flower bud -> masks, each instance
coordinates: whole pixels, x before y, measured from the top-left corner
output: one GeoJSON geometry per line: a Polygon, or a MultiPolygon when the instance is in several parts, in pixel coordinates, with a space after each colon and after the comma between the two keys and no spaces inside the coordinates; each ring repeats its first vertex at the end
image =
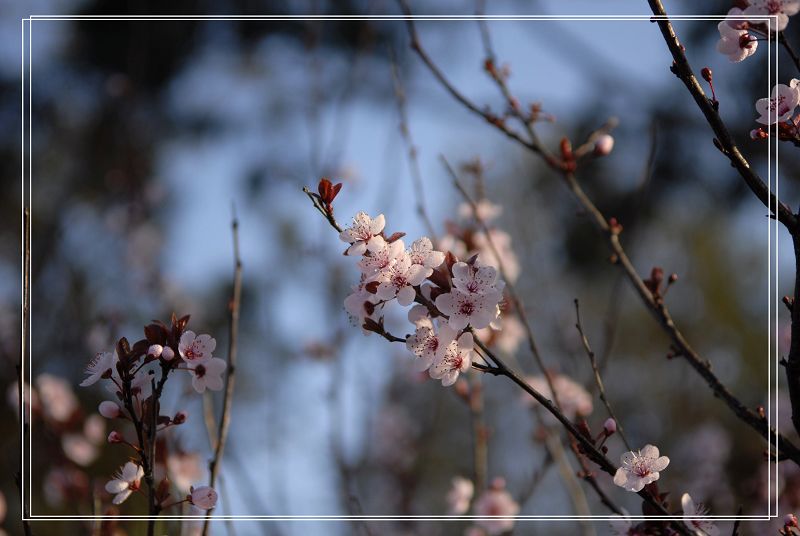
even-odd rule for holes
{"type": "Polygon", "coordinates": [[[175,356],[175,354],[173,350],[169,346],[165,347],[164,347],[160,355],[163,360],[168,362],[172,360],[175,356]]]}
{"type": "Polygon", "coordinates": [[[607,435],[611,435],[615,433],[617,429],[617,425],[616,421],[612,418],[608,418],[604,423],[603,427],[607,435]]]}
{"type": "Polygon", "coordinates": [[[124,440],[123,436],[117,431],[113,430],[109,433],[108,438],[108,443],[113,444],[122,443],[124,440]]]}
{"type": "Polygon", "coordinates": [[[784,517],[784,524],[785,526],[794,527],[798,527],[798,520],[797,518],[794,514],[790,513],[784,517]]]}
{"type": "Polygon", "coordinates": [[[208,510],[215,506],[218,498],[217,492],[212,488],[208,486],[202,486],[190,489],[191,494],[187,497],[190,503],[201,509],[208,510]]]}
{"type": "Polygon", "coordinates": [[[161,356],[164,349],[161,345],[157,344],[154,344],[149,347],[147,354],[149,355],[157,358],[161,356]]]}
{"type": "Polygon", "coordinates": [[[180,412],[177,412],[172,420],[172,424],[177,425],[183,424],[187,420],[188,416],[187,412],[183,411],[178,411],[180,412]]]}
{"type": "Polygon", "coordinates": [[[100,403],[98,409],[99,413],[104,417],[111,419],[117,418],[121,416],[121,412],[120,408],[118,404],[112,401],[104,401],[100,403]]]}
{"type": "Polygon", "coordinates": [[[704,67],[701,71],[701,75],[703,79],[709,83],[712,83],[713,79],[713,72],[710,68],[706,67],[704,67]]]}
{"type": "Polygon", "coordinates": [[[610,134],[604,134],[597,138],[594,147],[594,154],[597,156],[605,156],[611,153],[612,149],[613,149],[615,140],[610,134]]]}

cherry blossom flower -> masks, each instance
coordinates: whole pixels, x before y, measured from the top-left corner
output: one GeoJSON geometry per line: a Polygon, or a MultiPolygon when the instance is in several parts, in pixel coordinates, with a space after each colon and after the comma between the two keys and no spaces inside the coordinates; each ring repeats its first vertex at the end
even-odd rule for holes
{"type": "Polygon", "coordinates": [[[449,386],[455,383],[460,373],[468,370],[472,363],[473,338],[471,332],[463,333],[456,339],[457,332],[447,325],[442,325],[439,331],[439,347],[433,363],[429,369],[429,374],[432,378],[441,380],[443,386],[449,386]]]}
{"type": "Polygon", "coordinates": [[[717,50],[728,57],[731,62],[740,62],[755,53],[758,46],[758,42],[755,36],[751,35],[746,29],[739,29],[732,27],[728,21],[723,21],[718,24],[718,29],[720,33],[720,39],[717,44],[717,50]]]}
{"type": "Polygon", "coordinates": [[[117,357],[115,352],[104,352],[96,354],[86,367],[85,371],[89,376],[80,383],[81,387],[90,386],[100,380],[103,375],[115,372],[117,357]]]}
{"type": "Polygon", "coordinates": [[[191,493],[188,498],[191,504],[201,509],[206,510],[212,509],[216,504],[218,497],[217,492],[212,488],[208,486],[199,486],[199,487],[191,489],[191,493]]]}
{"type": "Polygon", "coordinates": [[[416,370],[421,371],[428,370],[434,361],[440,346],[440,342],[439,337],[434,330],[433,324],[430,318],[425,316],[416,323],[417,328],[414,334],[408,336],[406,340],[406,345],[409,351],[415,355],[415,361],[414,365],[416,370]]]}
{"type": "Polygon", "coordinates": [[[498,271],[492,266],[481,265],[477,262],[472,266],[464,262],[458,262],[454,264],[452,268],[453,278],[453,283],[456,288],[466,293],[485,295],[486,294],[500,292],[504,287],[504,283],[498,280],[498,271]]]}
{"type": "Polygon", "coordinates": [[[444,262],[445,256],[443,252],[434,250],[431,240],[427,237],[423,237],[413,242],[409,251],[409,255],[413,264],[424,266],[424,278],[428,277],[433,273],[433,269],[438,267],[444,262]]]}
{"type": "Polygon", "coordinates": [[[396,240],[390,243],[382,239],[379,241],[373,241],[370,246],[369,252],[358,262],[358,266],[365,275],[369,277],[374,275],[386,269],[396,260],[406,256],[404,244],[402,240],[396,240]]]}
{"type": "Polygon", "coordinates": [[[499,316],[498,303],[502,298],[502,293],[498,291],[490,291],[485,294],[467,293],[456,288],[449,292],[438,296],[435,301],[435,305],[441,312],[449,317],[448,323],[454,330],[461,330],[470,325],[477,329],[485,328],[499,316]]]}
{"type": "Polygon", "coordinates": [[[792,115],[800,102],[800,93],[797,88],[778,83],[773,89],[770,98],[764,98],[757,100],[755,104],[756,110],[761,116],[755,121],[767,125],[788,120],[792,115]]]}
{"type": "Polygon", "coordinates": [[[191,330],[188,330],[182,334],[179,343],[178,348],[180,356],[188,363],[201,363],[210,360],[213,352],[216,346],[216,340],[206,333],[198,336],[191,330]]]}
{"type": "Polygon", "coordinates": [[[748,16],[753,16],[750,22],[759,23],[764,23],[763,17],[768,16],[777,16],[777,23],[774,18],[770,18],[766,23],[770,31],[783,31],[788,24],[788,17],[796,14],[800,9],[800,0],[749,0],[750,5],[746,7],[743,13],[748,16]],[[759,21],[757,17],[762,17],[759,21]]]}
{"type": "Polygon", "coordinates": [[[115,505],[119,505],[129,497],[131,493],[139,489],[141,480],[144,475],[144,469],[140,466],[131,462],[127,462],[118,472],[113,479],[108,482],[105,487],[106,491],[116,495],[111,502],[115,505]]]}
{"type": "Polygon", "coordinates": [[[714,523],[708,519],[704,519],[708,514],[708,509],[701,504],[695,504],[691,497],[688,493],[684,493],[681,498],[681,502],[684,520],[684,524],[697,536],[718,536],[720,532],[718,527],[714,523]]]}
{"type": "Polygon", "coordinates": [[[457,476],[452,479],[451,488],[446,497],[448,505],[448,512],[452,515],[462,515],[468,511],[470,503],[474,494],[474,485],[472,481],[463,477],[457,476]]]}
{"type": "Polygon", "coordinates": [[[376,295],[382,300],[386,301],[396,297],[399,304],[405,306],[410,305],[413,301],[416,293],[413,287],[420,285],[425,278],[425,268],[417,264],[412,264],[411,257],[405,253],[396,259],[385,269],[378,273],[375,280],[380,283],[377,289],[376,295]]]}
{"type": "Polygon", "coordinates": [[[505,484],[503,479],[495,479],[491,488],[483,492],[477,499],[474,506],[476,516],[488,516],[484,519],[476,520],[476,523],[481,527],[486,530],[488,534],[494,536],[510,530],[513,528],[515,521],[511,516],[516,516],[519,512],[520,506],[505,489],[505,484]]]}
{"type": "Polygon", "coordinates": [[[637,452],[630,451],[623,454],[620,459],[621,464],[616,473],[613,480],[615,484],[629,491],[638,492],[642,490],[644,486],[658,480],[661,472],[668,466],[670,459],[665,456],[659,456],[659,448],[649,444],[637,452]]]}
{"type": "MultiPolygon", "coordinates": [[[[577,383],[567,376],[562,374],[558,374],[551,377],[551,381],[558,397],[558,401],[565,416],[572,420],[579,416],[585,417],[591,414],[593,410],[592,397],[581,384],[577,383]]],[[[554,399],[549,384],[544,376],[529,376],[526,381],[536,390],[549,399],[554,399]]],[[[526,404],[533,404],[534,400],[525,393],[522,399],[526,404]]]]}
{"type": "Polygon", "coordinates": [[[354,218],[351,226],[340,233],[340,239],[344,242],[351,244],[345,253],[348,255],[362,255],[366,252],[368,242],[374,237],[383,231],[385,224],[385,219],[383,213],[373,219],[364,212],[358,212],[354,218]]]}
{"type": "Polygon", "coordinates": [[[218,358],[211,358],[196,365],[192,370],[193,375],[192,380],[193,388],[199,393],[205,392],[206,388],[213,390],[221,390],[223,386],[222,374],[226,371],[227,365],[225,360],[218,358]]]}

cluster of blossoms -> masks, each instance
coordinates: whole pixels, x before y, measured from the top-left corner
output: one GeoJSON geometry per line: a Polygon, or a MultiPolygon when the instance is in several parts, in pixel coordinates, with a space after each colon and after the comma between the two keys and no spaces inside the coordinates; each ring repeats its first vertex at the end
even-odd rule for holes
{"type": "Polygon", "coordinates": [[[139,454],[139,460],[126,462],[104,488],[113,495],[112,504],[119,505],[133,493],[140,490],[143,477],[154,488],[155,510],[186,502],[198,508],[209,509],[215,507],[217,496],[216,491],[206,486],[191,488],[183,500],[168,504],[170,482],[165,475],[156,487],[155,481],[158,460],[166,458],[163,454],[164,445],[158,434],[170,427],[184,424],[188,417],[186,412],[178,411],[172,416],[161,414],[160,402],[164,387],[171,372],[186,371],[190,374],[193,387],[200,394],[207,389],[218,390],[223,387],[222,375],[227,365],[225,361],[212,355],[216,345],[216,340],[207,334],[197,335],[186,328],[190,317],[186,316],[179,319],[173,314],[170,326],[157,321],[144,327],[145,337],[132,345],[124,338],[120,339],[113,352],[98,353],[86,367],[87,377],[79,384],[85,388],[103,380],[114,399],[101,402],[98,411],[105,418],[129,421],[135,430],[136,439],[128,440],[122,432],[113,429],[107,436],[108,443],[129,445],[139,454]],[[148,457],[150,452],[154,459],[148,457]]]}
{"type": "MultiPolygon", "coordinates": [[[[775,32],[782,32],[786,28],[790,16],[797,14],[800,9],[800,0],[751,0],[742,7],[731,7],[725,20],[719,23],[718,28],[721,37],[717,44],[717,50],[728,57],[731,62],[740,62],[754,54],[758,47],[758,39],[774,39],[775,32]],[[768,21],[764,21],[764,17],[770,17],[768,21]]],[[[800,103],[800,90],[797,79],[792,79],[788,85],[778,83],[772,90],[770,97],[756,100],[755,107],[759,117],[755,120],[765,126],[754,129],[750,132],[751,139],[764,139],[770,136],[769,125],[776,125],[778,138],[782,140],[800,143],[800,118],[794,116],[795,109],[800,103]]],[[[711,84],[710,69],[705,79],[711,84]]]]}
{"type": "Polygon", "coordinates": [[[362,255],[358,265],[361,273],[359,282],[344,302],[345,309],[364,330],[386,335],[383,324],[386,305],[394,301],[403,306],[418,302],[409,310],[408,317],[416,331],[406,338],[406,345],[415,357],[417,370],[428,371],[432,378],[440,379],[445,386],[453,385],[461,372],[471,367],[474,340],[471,329],[499,328],[500,304],[503,298],[504,281],[499,280],[497,268],[482,264],[476,255],[464,263],[451,254],[435,250],[430,238],[421,237],[407,248],[402,240],[403,233],[396,233],[388,237],[384,234],[385,220],[382,214],[373,219],[362,211],[356,215],[351,226],[340,233],[341,240],[349,244],[346,255],[362,255]]]}
{"type": "Polygon", "coordinates": [[[451,488],[446,497],[448,512],[452,515],[463,515],[467,513],[472,505],[474,515],[479,517],[476,521],[476,526],[471,527],[466,534],[477,536],[482,535],[494,536],[505,533],[513,529],[515,521],[513,517],[519,514],[520,506],[505,488],[505,480],[501,478],[494,478],[489,488],[485,490],[473,501],[475,491],[473,482],[463,477],[455,477],[452,481],[451,488]]]}

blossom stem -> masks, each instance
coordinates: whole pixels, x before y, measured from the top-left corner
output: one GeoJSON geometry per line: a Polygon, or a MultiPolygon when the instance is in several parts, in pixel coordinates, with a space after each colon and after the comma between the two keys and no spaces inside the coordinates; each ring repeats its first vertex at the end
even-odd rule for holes
{"type": "Polygon", "coordinates": [[[576,314],[576,327],[580,336],[583,347],[589,359],[594,375],[595,382],[598,388],[599,396],[605,406],[609,416],[615,421],[617,427],[616,431],[620,436],[628,451],[634,451],[624,433],[622,425],[612,408],[610,403],[607,398],[594,351],[591,348],[587,337],[583,329],[580,313],[579,299],[574,299],[576,314]]]}
{"type": "MultiPolygon", "coordinates": [[[[238,220],[234,212],[231,226],[233,243],[234,271],[232,296],[229,306],[229,320],[230,334],[228,348],[228,362],[222,406],[217,437],[213,457],[209,463],[209,486],[213,488],[216,482],[230,426],[231,412],[235,382],[236,363],[238,348],[239,319],[242,287],[242,263],[240,255],[238,228],[238,220]]],[[[213,509],[209,509],[206,513],[202,532],[203,536],[209,533],[210,519],[213,509]]],[[[334,222],[332,214],[329,214],[330,220],[334,222]]]]}

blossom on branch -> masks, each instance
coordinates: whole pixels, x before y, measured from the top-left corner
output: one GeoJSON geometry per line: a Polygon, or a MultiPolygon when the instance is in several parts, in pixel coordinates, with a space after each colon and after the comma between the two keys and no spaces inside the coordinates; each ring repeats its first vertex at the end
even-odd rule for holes
{"type": "Polygon", "coordinates": [[[193,388],[199,393],[205,392],[206,388],[213,390],[221,390],[224,385],[222,375],[225,371],[227,367],[226,361],[219,358],[212,358],[195,365],[191,372],[193,373],[192,384],[193,388]]]}
{"type": "Polygon", "coordinates": [[[85,371],[88,376],[79,384],[82,387],[93,385],[105,375],[109,375],[115,370],[117,359],[116,353],[112,352],[102,352],[96,354],[86,367],[85,371]]]}
{"type": "Polygon", "coordinates": [[[516,520],[512,518],[519,513],[520,506],[505,488],[505,481],[501,478],[497,478],[493,482],[491,487],[480,495],[475,502],[474,508],[476,516],[486,516],[486,518],[476,520],[477,524],[493,536],[501,534],[512,529],[516,520]]]}
{"type": "Polygon", "coordinates": [[[180,355],[184,361],[190,364],[195,363],[201,363],[210,360],[213,352],[216,346],[216,340],[207,334],[202,334],[198,336],[192,331],[188,330],[182,334],[179,342],[178,349],[180,355]]]}
{"type": "Polygon", "coordinates": [[[340,239],[345,242],[351,244],[345,253],[348,255],[362,255],[367,249],[368,242],[383,231],[385,224],[385,219],[383,213],[373,219],[364,212],[359,212],[353,219],[352,225],[340,233],[340,239]]]}
{"type": "Polygon", "coordinates": [[[773,87],[770,98],[764,98],[757,100],[755,104],[756,110],[760,115],[756,121],[765,125],[769,125],[788,120],[793,114],[800,101],[800,94],[795,79],[789,85],[779,84],[773,87]]]}
{"type": "Polygon", "coordinates": [[[683,513],[684,523],[696,536],[718,536],[720,533],[719,529],[710,519],[703,519],[708,515],[709,511],[702,503],[695,504],[691,497],[688,493],[684,493],[681,498],[681,502],[683,513]]]}
{"type": "Polygon", "coordinates": [[[718,28],[720,35],[720,39],[717,44],[717,50],[728,57],[731,62],[740,62],[755,53],[758,46],[758,42],[755,36],[751,35],[746,29],[739,29],[732,27],[727,20],[719,23],[718,28]]]}
{"type": "Polygon", "coordinates": [[[615,484],[629,491],[639,492],[647,485],[659,479],[661,472],[668,466],[670,459],[665,456],[659,456],[659,448],[648,444],[638,452],[630,451],[623,454],[620,459],[621,464],[616,473],[613,480],[615,484]]]}
{"type": "Polygon", "coordinates": [[[141,466],[128,461],[118,472],[113,479],[108,482],[105,487],[106,491],[115,495],[112,501],[113,504],[118,505],[125,501],[133,492],[139,489],[141,480],[144,475],[144,470],[141,466]]]}
{"type": "Polygon", "coordinates": [[[208,486],[200,486],[192,489],[188,498],[190,503],[195,506],[201,509],[206,510],[212,509],[216,504],[218,497],[217,492],[212,488],[208,486]]]}
{"type": "Polygon", "coordinates": [[[472,362],[472,353],[474,346],[472,334],[468,332],[462,333],[459,337],[456,330],[447,325],[442,325],[439,332],[439,347],[434,361],[429,370],[429,374],[432,378],[441,380],[443,386],[449,386],[455,383],[460,373],[469,369],[472,362]]]}

